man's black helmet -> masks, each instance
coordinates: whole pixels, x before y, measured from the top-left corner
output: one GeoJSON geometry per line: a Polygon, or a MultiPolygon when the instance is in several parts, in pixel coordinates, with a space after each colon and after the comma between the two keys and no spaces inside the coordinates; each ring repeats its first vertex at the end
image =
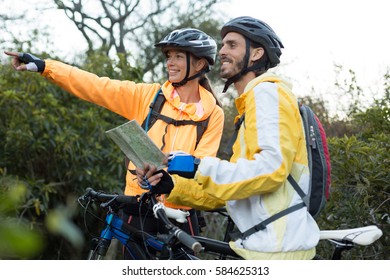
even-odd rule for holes
{"type": "Polygon", "coordinates": [[[264,48],[268,56],[269,60],[269,66],[270,68],[274,67],[280,63],[281,50],[284,46],[279,38],[268,24],[257,19],[247,16],[238,17],[228,22],[222,27],[221,32],[221,37],[224,38],[227,33],[231,32],[235,32],[240,34],[254,42],[261,44],[264,48]]]}
{"type": "Polygon", "coordinates": [[[209,36],[205,33],[199,30],[192,28],[182,28],[184,29],[175,30],[170,33],[166,36],[158,43],[155,44],[155,47],[160,47],[163,49],[166,47],[172,47],[192,53],[195,56],[199,58],[206,58],[209,64],[212,65],[215,63],[215,59],[217,50],[217,45],[214,39],[209,36]]]}

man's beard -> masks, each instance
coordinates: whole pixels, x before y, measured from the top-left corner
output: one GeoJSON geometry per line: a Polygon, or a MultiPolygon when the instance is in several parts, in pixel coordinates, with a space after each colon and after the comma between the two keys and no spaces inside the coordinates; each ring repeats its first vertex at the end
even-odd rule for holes
{"type": "Polygon", "coordinates": [[[229,72],[220,72],[220,77],[226,79],[228,79],[232,77],[242,71],[242,70],[244,66],[244,59],[242,59],[242,60],[238,62],[234,65],[233,66],[233,70],[229,72]]]}

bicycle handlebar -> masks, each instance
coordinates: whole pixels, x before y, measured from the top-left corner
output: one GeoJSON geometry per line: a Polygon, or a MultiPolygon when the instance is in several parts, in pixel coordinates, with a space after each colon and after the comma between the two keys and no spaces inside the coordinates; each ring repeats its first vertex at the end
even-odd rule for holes
{"type": "Polygon", "coordinates": [[[196,240],[191,236],[171,223],[169,220],[163,207],[154,207],[154,206],[158,205],[155,197],[151,195],[151,200],[153,205],[153,210],[156,216],[168,227],[174,235],[178,239],[187,247],[191,249],[195,252],[197,253],[201,251],[202,249],[202,245],[196,240]]]}
{"type": "MultiPolygon", "coordinates": [[[[153,194],[149,193],[143,194],[148,197],[154,212],[155,217],[162,221],[163,223],[170,232],[172,234],[183,244],[190,249],[197,253],[202,250],[202,245],[196,240],[191,236],[176,226],[170,221],[168,217],[167,212],[171,214],[171,218],[183,220],[183,215],[187,217],[187,213],[180,210],[172,209],[168,209],[171,211],[166,211],[164,206],[158,202],[153,194]],[[178,213],[181,212],[182,214],[178,213]]],[[[97,192],[91,188],[86,188],[87,193],[83,195],[83,198],[90,198],[98,200],[103,203],[102,207],[106,207],[111,205],[117,202],[123,204],[139,204],[140,196],[131,196],[115,194],[110,194],[99,192],[97,192]]]]}
{"type": "Polygon", "coordinates": [[[139,204],[139,197],[135,196],[130,196],[115,194],[108,194],[100,192],[98,192],[91,188],[86,188],[87,193],[83,196],[84,198],[89,197],[93,199],[96,199],[102,202],[108,202],[107,206],[108,206],[113,202],[115,201],[122,204],[139,204]]]}

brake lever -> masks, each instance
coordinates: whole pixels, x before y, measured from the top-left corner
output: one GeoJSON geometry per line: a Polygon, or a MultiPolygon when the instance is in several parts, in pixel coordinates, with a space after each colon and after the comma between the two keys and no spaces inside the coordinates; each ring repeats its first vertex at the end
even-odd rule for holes
{"type": "Polygon", "coordinates": [[[111,206],[111,203],[115,201],[116,197],[115,197],[110,200],[106,202],[101,203],[100,206],[100,207],[104,208],[108,208],[106,207],[111,206]]]}

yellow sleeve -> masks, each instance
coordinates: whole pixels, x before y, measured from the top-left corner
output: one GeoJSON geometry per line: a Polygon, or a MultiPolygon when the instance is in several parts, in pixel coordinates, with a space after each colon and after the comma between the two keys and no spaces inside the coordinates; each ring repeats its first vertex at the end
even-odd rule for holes
{"type": "Polygon", "coordinates": [[[213,197],[202,190],[202,185],[198,184],[194,179],[189,179],[181,177],[177,175],[172,175],[172,179],[175,185],[171,193],[166,197],[167,201],[173,203],[186,206],[191,207],[198,210],[209,210],[221,207],[225,205],[224,201],[213,197]]]}
{"type": "Polygon", "coordinates": [[[234,148],[235,161],[230,162],[211,157],[203,158],[198,168],[196,180],[198,184],[202,186],[202,191],[213,197],[224,201],[244,199],[256,195],[268,194],[279,190],[284,184],[293,164],[297,157],[303,158],[299,154],[305,152],[304,140],[301,124],[298,119],[300,117],[296,101],[274,83],[265,83],[256,87],[246,98],[245,123],[240,128],[234,148]]]}

